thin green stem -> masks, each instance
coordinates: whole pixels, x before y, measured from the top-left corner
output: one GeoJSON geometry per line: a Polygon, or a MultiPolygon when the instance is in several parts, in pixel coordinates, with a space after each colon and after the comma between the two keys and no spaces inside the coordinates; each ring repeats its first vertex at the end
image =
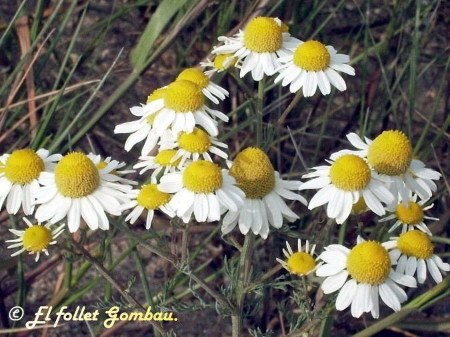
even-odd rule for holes
{"type": "Polygon", "coordinates": [[[264,98],[264,92],[265,86],[264,79],[263,79],[258,82],[257,104],[255,105],[257,106],[256,111],[256,120],[255,118],[256,126],[256,142],[257,146],[261,147],[263,142],[263,120],[264,98]]]}

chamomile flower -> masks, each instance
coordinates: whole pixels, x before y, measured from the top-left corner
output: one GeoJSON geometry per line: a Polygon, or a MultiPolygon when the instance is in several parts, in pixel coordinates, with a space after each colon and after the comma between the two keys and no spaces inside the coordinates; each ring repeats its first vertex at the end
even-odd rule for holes
{"type": "Polygon", "coordinates": [[[91,153],[87,155],[93,162],[100,171],[101,169],[104,174],[103,178],[107,181],[109,181],[113,183],[118,182],[133,185],[137,185],[136,181],[124,178],[122,177],[125,175],[130,174],[135,172],[135,170],[119,170],[127,165],[125,162],[120,162],[116,160],[112,160],[111,156],[103,159],[100,155],[96,155],[91,153]]]}
{"type": "Polygon", "coordinates": [[[293,192],[294,189],[296,192],[301,185],[301,181],[286,181],[281,179],[278,172],[274,170],[269,158],[261,149],[254,147],[249,147],[240,152],[236,157],[230,168],[230,175],[236,179],[237,185],[245,194],[244,202],[243,206],[236,210],[231,210],[224,216],[222,226],[222,233],[227,234],[233,230],[237,223],[242,234],[246,235],[251,229],[254,234],[266,239],[269,233],[269,224],[276,228],[281,228],[284,218],[291,222],[299,218],[286,204],[283,198],[290,200],[296,200],[306,205],[307,203],[303,197],[293,192]]]}
{"type": "Polygon", "coordinates": [[[187,68],[181,72],[178,76],[176,80],[185,80],[190,81],[198,85],[201,89],[204,95],[209,99],[216,104],[218,104],[219,100],[223,100],[230,94],[227,90],[212,82],[208,76],[204,72],[197,68],[187,68]]]}
{"type": "Polygon", "coordinates": [[[168,193],[162,192],[158,189],[158,185],[153,183],[144,185],[138,190],[132,190],[129,194],[132,198],[132,200],[122,205],[121,210],[133,209],[125,220],[133,224],[142,213],[145,210],[147,210],[146,225],[146,229],[151,228],[155,210],[159,209],[170,217],[174,217],[175,214],[168,204],[172,196],[168,193]]]}
{"type": "Polygon", "coordinates": [[[407,208],[402,202],[393,204],[387,206],[387,210],[394,213],[379,220],[381,222],[396,220],[393,226],[389,229],[389,233],[393,232],[397,228],[402,225],[402,233],[403,233],[409,230],[419,229],[420,230],[428,235],[432,236],[431,232],[423,220],[431,220],[438,221],[438,218],[426,216],[423,212],[430,209],[434,206],[432,204],[425,206],[427,200],[422,200],[417,203],[417,194],[409,200],[407,208]]]}
{"type": "Polygon", "coordinates": [[[309,246],[311,245],[307,239],[303,251],[302,246],[301,239],[298,239],[298,247],[297,252],[293,252],[293,251],[289,243],[286,241],[287,250],[283,249],[283,253],[286,259],[287,260],[283,260],[278,258],[275,259],[290,273],[300,276],[304,276],[308,275],[314,271],[319,266],[316,263],[314,256],[314,253],[316,245],[309,246]]]}
{"type": "Polygon", "coordinates": [[[6,199],[6,209],[9,214],[16,214],[22,205],[23,212],[28,216],[34,212],[36,195],[39,188],[38,180],[42,173],[52,171],[56,163],[62,156],[58,154],[49,155],[49,151],[42,149],[35,151],[27,148],[13,151],[11,154],[5,154],[0,157],[0,210],[6,199]]]}
{"type": "Polygon", "coordinates": [[[36,211],[36,218],[40,223],[49,220],[53,224],[67,217],[67,222],[70,232],[75,232],[79,228],[82,217],[90,229],[94,230],[99,228],[105,230],[109,229],[109,221],[105,212],[117,216],[121,214],[119,210],[120,205],[130,199],[125,195],[132,189],[131,185],[122,183],[110,176],[114,174],[111,170],[112,164],[103,168],[98,168],[88,156],[80,152],[71,152],[63,157],[55,167],[54,172],[45,172],[40,176],[39,181],[42,186],[37,193],[36,203],[41,204],[36,211]]]}
{"type": "Polygon", "coordinates": [[[200,62],[200,66],[204,68],[212,68],[208,70],[203,71],[205,74],[210,77],[217,72],[221,72],[226,70],[234,66],[236,66],[237,58],[231,54],[219,54],[217,55],[216,55],[213,61],[207,59],[207,62],[200,62]]]}
{"type": "Polygon", "coordinates": [[[154,183],[157,181],[158,176],[162,173],[162,175],[166,175],[168,173],[175,172],[180,163],[181,159],[175,159],[175,155],[177,154],[177,151],[172,149],[165,149],[160,151],[157,155],[153,156],[143,156],[139,157],[140,162],[134,165],[133,168],[137,169],[142,168],[139,174],[143,174],[148,170],[153,170],[151,177],[151,182],[154,183]]]}
{"type": "Polygon", "coordinates": [[[353,76],[355,72],[354,68],[347,64],[349,61],[349,55],[337,54],[337,51],[331,46],[327,46],[318,41],[312,40],[305,42],[301,41],[295,46],[291,48],[292,52],[287,56],[280,58],[279,61],[283,64],[278,70],[279,74],[275,79],[275,83],[281,82],[282,86],[289,86],[290,92],[295,93],[303,87],[303,96],[308,97],[314,95],[318,87],[322,94],[327,95],[331,93],[331,84],[340,91],[346,90],[346,83],[337,71],[343,72],[353,76]]]}
{"type": "Polygon", "coordinates": [[[343,223],[348,217],[352,210],[352,206],[362,197],[368,208],[380,216],[385,214],[385,209],[381,202],[388,204],[394,202],[394,197],[390,192],[370,169],[368,165],[363,159],[356,155],[352,154],[344,154],[334,160],[330,161],[331,166],[320,166],[313,168],[316,171],[305,175],[302,178],[315,178],[300,186],[300,190],[311,189],[320,189],[309,202],[308,208],[313,209],[322,205],[327,204],[327,216],[336,220],[338,224],[343,223]]]}
{"type": "Polygon", "coordinates": [[[191,163],[180,172],[169,173],[161,178],[159,186],[159,190],[167,193],[175,193],[169,203],[169,205],[174,211],[185,223],[189,222],[192,214],[194,214],[195,220],[199,222],[212,221],[219,221],[221,214],[227,210],[237,211],[242,206],[244,194],[239,188],[235,186],[235,179],[228,174],[227,170],[222,169],[217,165],[211,162],[203,160],[199,160],[191,163]]]}
{"type": "Polygon", "coordinates": [[[218,136],[218,131],[216,118],[226,122],[230,119],[223,113],[217,110],[211,109],[204,104],[205,99],[201,88],[193,82],[180,79],[168,85],[164,91],[163,107],[160,109],[154,109],[148,112],[147,118],[154,118],[150,116],[156,114],[152,125],[157,133],[161,134],[170,129],[176,134],[183,131],[192,132],[195,126],[199,125],[205,129],[211,136],[218,136]]]}
{"type": "Polygon", "coordinates": [[[368,161],[370,167],[378,173],[381,178],[390,184],[390,190],[396,198],[399,194],[405,206],[407,206],[411,192],[419,195],[421,199],[428,199],[432,196],[432,192],[436,191],[437,187],[434,181],[439,179],[441,175],[439,172],[426,168],[424,162],[412,158],[413,152],[411,144],[409,140],[402,131],[395,130],[389,130],[383,132],[372,141],[366,137],[364,142],[359,136],[354,133],[347,134],[347,139],[359,150],[355,151],[346,150],[340,152],[345,153],[354,153],[364,158],[368,161]]]}
{"type": "Polygon", "coordinates": [[[191,159],[196,161],[202,158],[205,160],[212,161],[210,153],[218,156],[224,159],[228,159],[228,155],[222,150],[219,148],[225,148],[229,147],[225,143],[219,142],[216,138],[211,136],[201,129],[196,127],[191,133],[186,132],[182,132],[176,136],[169,137],[169,135],[164,142],[160,142],[161,148],[168,149],[178,149],[172,159],[172,161],[179,161],[179,167],[184,166],[186,160],[191,159]]]}
{"type": "Polygon", "coordinates": [[[214,54],[232,54],[237,57],[240,65],[240,78],[244,77],[247,73],[251,72],[252,78],[256,81],[260,81],[265,75],[272,76],[280,66],[279,57],[287,56],[292,53],[291,50],[298,44],[299,40],[292,37],[286,30],[282,23],[278,18],[264,17],[258,17],[251,20],[247,25],[244,30],[230,38],[222,36],[217,39],[225,44],[212,49],[214,54]]]}
{"type": "Polygon", "coordinates": [[[416,287],[416,281],[412,276],[404,275],[393,270],[392,266],[397,262],[388,252],[384,244],[374,241],[365,241],[358,237],[357,245],[350,249],[338,244],[328,245],[318,258],[324,262],[316,271],[317,276],[326,277],[321,286],[325,294],[330,294],[340,289],[336,302],[336,309],[340,311],[344,310],[351,305],[351,315],[357,318],[366,312],[370,312],[374,318],[379,318],[379,296],[384,303],[395,311],[399,311],[403,302],[407,300],[407,296],[405,292],[398,284],[410,287],[416,287]]]}
{"type": "Polygon", "coordinates": [[[434,254],[434,246],[429,235],[417,230],[413,230],[402,233],[399,237],[390,238],[394,240],[386,243],[389,247],[394,249],[390,251],[390,256],[394,259],[398,259],[396,270],[397,273],[404,274],[411,276],[416,275],[417,281],[421,284],[425,282],[427,274],[427,267],[430,274],[436,283],[440,283],[442,280],[442,272],[446,272],[450,271],[450,266],[448,263],[444,263],[440,257],[434,254]]]}
{"type": "Polygon", "coordinates": [[[140,117],[140,119],[120,124],[115,127],[114,132],[115,134],[132,133],[127,139],[124,147],[127,152],[131,150],[135,145],[145,139],[145,141],[141,151],[141,155],[147,155],[156,145],[161,136],[162,132],[155,129],[154,122],[155,118],[164,106],[164,94],[165,88],[161,88],[156,90],[148,97],[146,105],[132,107],[130,110],[133,115],[140,117]]]}
{"type": "Polygon", "coordinates": [[[33,224],[25,217],[22,219],[27,223],[28,228],[24,230],[9,229],[9,231],[18,237],[17,239],[5,240],[6,243],[13,243],[6,248],[12,249],[19,248],[19,250],[10,255],[12,256],[16,256],[28,250],[29,254],[36,254],[35,261],[38,261],[41,253],[49,255],[47,248],[51,245],[56,244],[56,238],[64,231],[65,223],[52,230],[52,224],[48,223],[44,226],[39,223],[37,224],[33,224]]]}

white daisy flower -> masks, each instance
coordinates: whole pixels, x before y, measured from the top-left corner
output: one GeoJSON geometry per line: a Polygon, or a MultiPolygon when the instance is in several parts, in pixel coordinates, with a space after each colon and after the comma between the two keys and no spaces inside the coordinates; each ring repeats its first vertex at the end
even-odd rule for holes
{"type": "Polygon", "coordinates": [[[421,284],[425,282],[427,274],[427,267],[430,274],[436,283],[440,283],[442,280],[442,272],[446,272],[450,271],[450,266],[448,263],[444,263],[440,257],[434,254],[434,246],[429,235],[417,230],[413,230],[402,233],[399,237],[390,238],[393,240],[386,243],[389,248],[395,248],[389,252],[392,259],[398,260],[396,271],[398,273],[413,276],[416,274],[417,281],[421,284]]]}
{"type": "Polygon", "coordinates": [[[417,195],[415,195],[408,201],[408,207],[405,207],[402,202],[393,204],[387,206],[387,210],[394,213],[386,217],[380,219],[379,222],[383,222],[388,221],[395,219],[396,220],[393,226],[389,229],[389,233],[393,232],[397,228],[402,225],[402,233],[403,233],[409,230],[419,229],[420,230],[428,235],[432,236],[431,232],[424,222],[424,220],[431,220],[438,221],[438,218],[426,216],[423,212],[430,209],[434,206],[432,205],[424,206],[428,200],[422,200],[417,203],[417,195]]]}
{"type": "Polygon", "coordinates": [[[13,151],[11,154],[5,154],[0,157],[0,211],[6,199],[6,209],[9,214],[16,214],[22,205],[24,214],[29,215],[34,212],[36,195],[39,188],[38,180],[42,173],[52,171],[56,162],[61,158],[60,154],[49,155],[49,151],[44,149],[40,149],[36,151],[27,148],[13,151]]]}
{"type": "Polygon", "coordinates": [[[122,177],[128,174],[135,173],[135,170],[119,170],[127,165],[125,162],[120,162],[109,157],[102,159],[101,155],[96,155],[91,153],[87,155],[93,162],[99,170],[103,170],[104,175],[103,178],[108,181],[113,182],[118,182],[133,185],[137,185],[136,181],[124,178],[122,177]]]}
{"type": "Polygon", "coordinates": [[[133,115],[140,117],[140,119],[120,124],[115,127],[114,132],[115,134],[132,133],[127,139],[124,147],[127,152],[131,150],[133,146],[145,139],[145,141],[141,151],[141,155],[147,155],[156,145],[161,136],[161,131],[155,129],[154,122],[155,118],[164,106],[164,94],[165,88],[159,88],[150,95],[147,100],[147,104],[140,106],[133,106],[130,110],[133,115]]]}
{"type": "Polygon", "coordinates": [[[316,245],[315,244],[311,246],[308,240],[306,240],[305,246],[303,251],[302,248],[301,239],[298,239],[298,248],[296,252],[293,251],[289,243],[286,241],[287,250],[283,249],[283,253],[287,261],[277,258],[275,259],[290,273],[299,276],[304,276],[308,275],[317,269],[318,265],[317,265],[314,257],[314,253],[316,245]]]}
{"type": "Polygon", "coordinates": [[[303,96],[309,97],[314,95],[318,87],[322,94],[327,95],[331,93],[331,84],[340,91],[346,90],[346,86],[345,82],[337,70],[353,76],[355,72],[354,68],[347,64],[349,61],[349,55],[337,54],[337,51],[331,46],[326,46],[320,42],[313,40],[304,42],[302,41],[292,48],[288,48],[293,52],[286,56],[278,59],[283,65],[276,70],[280,73],[275,79],[275,83],[282,81],[282,86],[289,86],[290,92],[295,93],[303,87],[303,96]]]}
{"type": "Polygon", "coordinates": [[[76,232],[80,225],[80,217],[84,220],[91,230],[100,229],[109,230],[109,221],[105,212],[117,216],[121,214],[119,206],[130,199],[125,195],[133,189],[131,185],[121,183],[118,179],[111,177],[113,164],[99,170],[88,156],[80,152],[73,152],[64,156],[59,162],[52,173],[45,172],[40,176],[39,181],[42,186],[37,193],[36,204],[41,204],[36,211],[36,218],[40,223],[49,220],[53,224],[66,217],[70,232],[76,232]]]}
{"type": "Polygon", "coordinates": [[[163,107],[158,109],[154,108],[145,115],[148,118],[156,114],[153,121],[153,128],[159,135],[163,134],[167,129],[177,133],[184,131],[188,132],[192,132],[195,126],[199,125],[204,129],[212,136],[218,136],[217,122],[215,118],[227,122],[229,119],[225,114],[217,110],[211,109],[204,104],[204,95],[200,87],[193,82],[185,80],[177,80],[164,88],[164,92],[163,107]]]}
{"type": "Polygon", "coordinates": [[[192,133],[182,132],[176,136],[172,135],[167,137],[165,140],[160,142],[161,149],[178,149],[172,159],[172,162],[179,160],[178,168],[185,165],[186,160],[191,159],[196,161],[202,158],[212,162],[211,154],[214,154],[224,159],[228,159],[228,155],[219,148],[229,148],[226,144],[217,140],[216,138],[211,136],[201,129],[195,127],[192,133]]]}
{"type": "Polygon", "coordinates": [[[159,190],[168,193],[175,193],[169,203],[169,205],[174,211],[186,224],[189,221],[193,213],[197,222],[214,221],[220,220],[221,215],[227,210],[237,211],[242,206],[244,194],[239,188],[235,186],[235,179],[228,174],[227,170],[222,169],[217,165],[208,161],[200,160],[192,163],[185,167],[181,172],[169,173],[163,176],[159,185],[159,190]]]}
{"type": "Polygon", "coordinates": [[[151,182],[155,184],[160,174],[165,175],[169,173],[175,172],[180,163],[181,158],[175,159],[175,155],[177,154],[177,151],[172,149],[165,149],[160,151],[157,155],[153,156],[143,156],[139,157],[140,162],[134,165],[133,168],[138,169],[143,168],[138,174],[142,174],[149,170],[153,170],[151,177],[151,182]]]}
{"type": "Polygon", "coordinates": [[[237,59],[238,58],[232,55],[234,54],[219,54],[215,56],[214,61],[207,59],[207,62],[200,62],[200,66],[204,68],[212,68],[204,71],[205,74],[210,77],[216,73],[217,72],[221,72],[226,70],[232,67],[236,66],[237,59]]]}
{"type": "Polygon", "coordinates": [[[408,204],[410,193],[418,194],[421,199],[429,199],[437,188],[434,180],[439,180],[441,173],[425,167],[425,164],[421,161],[416,159],[412,159],[413,151],[410,141],[401,131],[393,130],[389,130],[383,132],[372,141],[366,137],[364,142],[359,136],[354,133],[347,134],[347,139],[359,150],[355,151],[345,150],[339,153],[354,153],[364,158],[368,161],[370,167],[379,174],[379,178],[384,180],[390,184],[390,190],[396,198],[398,194],[406,207],[408,204]]]}
{"type": "Polygon", "coordinates": [[[394,202],[394,197],[390,192],[370,169],[368,165],[363,159],[356,155],[350,154],[345,154],[330,162],[331,166],[320,166],[313,168],[316,171],[305,175],[302,178],[315,178],[300,186],[299,190],[312,189],[320,189],[309,202],[308,208],[313,209],[322,205],[327,204],[327,217],[335,219],[338,224],[342,224],[348,217],[352,210],[352,206],[362,197],[366,203],[367,207],[380,216],[385,214],[385,209],[381,202],[388,204],[394,202]]]}
{"type": "Polygon", "coordinates": [[[283,198],[290,200],[296,200],[306,205],[307,203],[303,197],[293,192],[294,189],[296,192],[301,185],[301,181],[286,181],[281,179],[278,172],[274,170],[269,158],[261,149],[254,147],[250,147],[241,151],[236,157],[230,168],[229,174],[236,179],[238,187],[244,191],[245,195],[243,206],[235,210],[231,210],[224,216],[222,224],[222,234],[227,234],[233,230],[237,223],[242,234],[246,235],[251,229],[254,234],[266,239],[269,233],[269,224],[275,228],[281,228],[283,223],[283,218],[291,222],[299,218],[286,204],[283,198]]]}
{"type": "Polygon", "coordinates": [[[252,78],[256,81],[260,81],[265,75],[272,76],[280,66],[279,57],[284,57],[292,54],[291,49],[295,47],[300,41],[293,37],[286,31],[286,27],[278,18],[264,17],[258,17],[251,20],[247,25],[244,30],[229,38],[222,36],[217,39],[225,44],[212,49],[214,54],[233,54],[238,58],[238,62],[240,66],[240,78],[244,77],[247,73],[251,72],[252,78]]]}
{"type": "Polygon", "coordinates": [[[147,210],[146,229],[150,229],[153,219],[155,210],[159,209],[170,217],[174,217],[175,214],[168,204],[172,196],[170,194],[160,191],[157,184],[148,184],[141,186],[140,190],[132,190],[129,194],[132,198],[132,200],[126,203],[121,206],[121,211],[133,208],[133,209],[124,221],[128,221],[133,225],[144,210],[147,210]]]}
{"type": "Polygon", "coordinates": [[[398,284],[410,287],[416,287],[416,281],[412,276],[404,275],[393,270],[392,266],[397,263],[388,252],[384,244],[374,241],[365,241],[358,237],[357,245],[350,249],[338,244],[333,244],[325,247],[325,251],[317,257],[325,263],[316,269],[317,276],[326,277],[321,286],[325,294],[330,294],[340,289],[336,302],[336,309],[340,311],[344,310],[351,305],[351,315],[357,318],[366,312],[370,312],[374,318],[379,318],[379,296],[384,303],[395,311],[399,311],[402,303],[408,299],[405,292],[398,284]]]}
{"type": "Polygon", "coordinates": [[[7,240],[4,242],[13,243],[6,248],[12,249],[19,248],[19,250],[10,255],[13,257],[27,251],[31,254],[36,254],[35,261],[38,261],[42,252],[48,256],[48,246],[56,244],[56,238],[64,231],[65,223],[52,230],[51,228],[52,224],[48,223],[44,226],[39,223],[34,225],[25,217],[23,219],[29,227],[25,230],[8,229],[8,230],[19,238],[15,239],[7,240]]]}
{"type": "Polygon", "coordinates": [[[219,103],[219,99],[224,100],[230,94],[227,90],[216,84],[212,82],[208,76],[204,72],[197,68],[187,68],[181,72],[178,76],[176,80],[185,80],[190,81],[198,85],[201,89],[204,95],[214,103],[217,104],[219,103]]]}

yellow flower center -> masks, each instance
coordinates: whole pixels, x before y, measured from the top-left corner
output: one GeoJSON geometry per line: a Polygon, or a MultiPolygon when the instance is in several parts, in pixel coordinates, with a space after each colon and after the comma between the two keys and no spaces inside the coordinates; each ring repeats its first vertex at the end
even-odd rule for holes
{"type": "Polygon", "coordinates": [[[364,160],[356,155],[348,154],[340,157],[334,162],[330,168],[330,178],[332,183],[341,190],[350,191],[358,191],[364,189],[369,184],[371,177],[370,168],[364,160]]]}
{"type": "Polygon", "coordinates": [[[397,217],[402,223],[412,225],[416,225],[422,222],[424,217],[423,209],[422,206],[415,202],[409,200],[408,207],[403,206],[403,203],[398,204],[396,208],[396,215],[397,217]]]}
{"type": "Polygon", "coordinates": [[[405,134],[400,131],[394,130],[384,131],[384,132],[374,139],[368,150],[368,162],[374,169],[380,173],[392,176],[400,175],[406,173],[410,165],[412,158],[412,146],[405,134]]]}
{"type": "Polygon", "coordinates": [[[367,206],[365,201],[363,197],[360,197],[356,203],[352,205],[352,212],[355,214],[360,214],[366,211],[367,210],[367,206]]]}
{"type": "Polygon", "coordinates": [[[161,166],[168,167],[177,167],[181,160],[181,158],[176,160],[177,161],[172,161],[172,159],[177,152],[176,150],[161,150],[155,157],[154,161],[161,166]]]}
{"type": "Polygon", "coordinates": [[[293,57],[293,63],[304,70],[317,72],[325,70],[330,64],[330,55],[324,44],[317,41],[311,40],[312,41],[307,41],[301,44],[295,49],[293,57]]]}
{"type": "Polygon", "coordinates": [[[184,80],[192,82],[196,84],[202,89],[206,88],[209,83],[209,79],[200,69],[196,68],[187,68],[180,73],[176,79],[177,80],[184,80]]]}
{"type": "Polygon", "coordinates": [[[233,56],[233,54],[218,54],[214,59],[214,67],[219,70],[222,70],[235,66],[235,65],[237,61],[237,57],[233,56]]]}
{"type": "Polygon", "coordinates": [[[208,161],[203,160],[199,160],[194,162],[187,166],[183,173],[183,185],[189,190],[195,193],[199,193],[204,194],[211,193],[217,190],[222,187],[223,181],[222,173],[220,167],[217,165],[208,161]]]}
{"type": "Polygon", "coordinates": [[[347,258],[347,269],[353,279],[360,283],[375,285],[381,284],[388,278],[391,267],[391,262],[390,257],[386,249],[379,243],[375,241],[367,241],[359,244],[352,248],[347,258]]]}
{"type": "Polygon", "coordinates": [[[278,23],[273,18],[267,17],[257,17],[249,22],[244,31],[244,44],[246,48],[254,52],[261,53],[271,53],[275,52],[281,48],[283,39],[282,36],[282,29],[278,23]]]}
{"type": "Polygon", "coordinates": [[[287,265],[290,272],[299,276],[306,275],[314,269],[316,265],[314,258],[309,254],[305,252],[296,252],[289,257],[287,261],[287,265]]]}
{"type": "Polygon", "coordinates": [[[185,150],[190,153],[204,153],[209,150],[211,145],[211,141],[208,134],[204,131],[198,128],[195,128],[192,133],[182,132],[178,138],[178,143],[180,148],[185,150]]]}
{"type": "Polygon", "coordinates": [[[24,185],[32,182],[33,180],[38,178],[41,172],[45,169],[45,165],[43,161],[33,150],[29,149],[22,149],[13,151],[6,161],[5,166],[0,169],[3,171],[6,177],[11,183],[24,185]]]}
{"type": "Polygon", "coordinates": [[[152,210],[156,209],[165,204],[169,202],[171,198],[171,195],[167,193],[159,191],[156,184],[150,184],[146,185],[143,185],[137,197],[137,201],[139,205],[147,209],[152,209],[152,210]]]}
{"type": "Polygon", "coordinates": [[[148,96],[147,101],[147,103],[149,103],[158,99],[162,99],[165,98],[165,92],[166,88],[159,88],[155,90],[148,96]]]}
{"type": "Polygon", "coordinates": [[[254,147],[249,147],[238,153],[230,169],[230,173],[236,180],[237,186],[243,190],[247,198],[252,199],[260,199],[262,198],[273,190],[275,185],[275,180],[274,169],[268,157],[261,149],[254,147]]]}
{"type": "Polygon", "coordinates": [[[173,82],[166,88],[165,97],[165,103],[166,107],[173,110],[177,112],[193,112],[199,110],[204,104],[204,97],[200,87],[196,84],[190,81],[182,80],[178,80],[173,82]]]}
{"type": "Polygon", "coordinates": [[[48,247],[53,238],[52,233],[49,229],[44,226],[39,225],[35,225],[27,228],[24,232],[22,240],[24,248],[28,251],[35,253],[40,252],[48,247]]]}
{"type": "Polygon", "coordinates": [[[289,31],[289,26],[282,21],[281,22],[281,29],[282,33],[288,33],[289,31]]]}
{"type": "Polygon", "coordinates": [[[106,161],[101,160],[96,166],[98,170],[104,169],[108,164],[109,163],[104,162],[106,161]]]}
{"type": "Polygon", "coordinates": [[[434,246],[431,241],[430,237],[424,233],[418,230],[414,230],[402,233],[397,241],[397,248],[404,254],[409,256],[413,256],[420,259],[429,259],[433,254],[434,250],[434,246]]]}
{"type": "Polygon", "coordinates": [[[56,166],[55,169],[55,180],[57,189],[63,196],[71,198],[80,198],[92,194],[100,184],[100,177],[98,169],[95,165],[84,153],[78,152],[73,152],[64,156],[56,166]]]}

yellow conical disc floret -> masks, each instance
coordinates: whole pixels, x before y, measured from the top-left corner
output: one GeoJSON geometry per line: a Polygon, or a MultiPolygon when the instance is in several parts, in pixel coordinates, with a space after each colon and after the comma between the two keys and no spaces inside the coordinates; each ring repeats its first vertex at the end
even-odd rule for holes
{"type": "Polygon", "coordinates": [[[178,151],[174,150],[168,149],[170,150],[163,150],[158,153],[155,157],[154,161],[161,166],[167,167],[170,166],[174,166],[174,167],[179,165],[181,159],[176,159],[178,160],[174,161],[172,159],[178,151]]]}
{"type": "Polygon", "coordinates": [[[258,17],[251,20],[246,27],[244,31],[244,44],[246,48],[254,52],[261,53],[271,53],[275,52],[281,48],[283,39],[281,26],[272,18],[268,17],[258,17]]]}
{"type": "Polygon", "coordinates": [[[148,96],[147,100],[147,104],[148,103],[152,102],[158,99],[164,99],[165,95],[165,92],[166,88],[159,88],[155,90],[148,96]]]}
{"type": "Polygon", "coordinates": [[[194,128],[193,132],[191,133],[182,132],[178,138],[178,142],[180,149],[183,149],[190,153],[204,153],[209,150],[211,145],[211,141],[209,135],[204,131],[198,128],[194,128]]]}
{"type": "Polygon", "coordinates": [[[73,152],[64,156],[55,167],[55,180],[57,189],[63,196],[71,198],[80,198],[92,194],[100,184],[100,176],[96,166],[84,153],[78,152],[73,152]]]}
{"type": "Polygon", "coordinates": [[[137,197],[137,201],[139,205],[147,209],[156,209],[165,204],[169,202],[171,198],[171,195],[167,193],[159,191],[156,184],[149,184],[147,185],[143,185],[140,190],[137,197]]]}
{"type": "Polygon", "coordinates": [[[370,183],[371,177],[370,169],[366,162],[361,157],[351,154],[340,156],[333,164],[330,169],[330,179],[333,184],[340,189],[347,191],[358,191],[363,189],[370,183]]]}
{"type": "Polygon", "coordinates": [[[412,147],[410,142],[406,135],[400,131],[394,130],[388,130],[390,131],[385,131],[373,140],[368,149],[368,162],[375,170],[382,174],[385,174],[391,176],[397,176],[406,173],[410,165],[412,158],[412,147]]]}
{"type": "Polygon", "coordinates": [[[275,180],[274,169],[268,157],[261,149],[254,147],[249,147],[238,153],[230,169],[230,173],[236,180],[237,186],[243,190],[247,198],[252,199],[260,199],[262,198],[273,190],[275,185],[275,180]]]}
{"type": "Polygon", "coordinates": [[[388,251],[379,243],[375,241],[366,241],[359,244],[352,248],[347,258],[347,269],[353,279],[360,283],[375,285],[383,283],[389,277],[391,266],[391,260],[388,251]]]}
{"type": "Polygon", "coordinates": [[[190,81],[182,80],[178,80],[173,82],[166,88],[165,97],[165,103],[166,107],[173,110],[177,112],[192,112],[197,111],[203,107],[204,103],[204,97],[200,87],[196,84],[190,81]]]}
{"type": "Polygon", "coordinates": [[[203,194],[212,193],[221,188],[223,183],[223,179],[221,170],[219,166],[215,164],[208,161],[203,160],[199,160],[194,162],[187,166],[183,173],[183,185],[189,190],[195,193],[203,194]]]}
{"type": "Polygon", "coordinates": [[[20,184],[27,184],[38,178],[41,172],[45,169],[45,165],[43,161],[33,150],[29,149],[22,149],[13,151],[6,161],[5,165],[2,169],[6,177],[11,183],[20,184]]]}
{"type": "Polygon", "coordinates": [[[434,250],[434,246],[431,241],[430,237],[424,233],[418,230],[413,230],[401,234],[397,242],[397,248],[404,254],[408,256],[413,256],[420,259],[429,259],[433,254],[434,250]]]}
{"type": "Polygon", "coordinates": [[[200,69],[196,68],[188,68],[184,70],[178,75],[178,76],[176,80],[183,80],[190,81],[196,84],[202,89],[206,88],[207,87],[209,83],[209,79],[200,69]]]}
{"type": "Polygon", "coordinates": [[[325,70],[330,64],[330,55],[324,44],[314,40],[310,40],[312,41],[307,41],[297,47],[294,52],[293,59],[293,63],[304,70],[317,72],[325,70]]]}
{"type": "Polygon", "coordinates": [[[314,258],[309,254],[305,252],[296,252],[289,257],[287,261],[287,265],[290,272],[299,276],[306,275],[314,269],[316,265],[314,258]]]}
{"type": "Polygon", "coordinates": [[[395,211],[397,219],[401,221],[402,223],[412,225],[416,225],[422,222],[424,218],[424,214],[422,206],[415,202],[409,200],[408,207],[404,207],[403,203],[398,204],[395,211]]]}
{"type": "Polygon", "coordinates": [[[218,69],[219,70],[223,70],[236,65],[237,60],[237,57],[233,56],[233,54],[218,54],[214,59],[214,68],[218,69]]]}
{"type": "Polygon", "coordinates": [[[44,226],[39,225],[35,225],[27,228],[24,232],[22,240],[23,242],[23,246],[27,251],[35,253],[40,252],[48,247],[53,238],[52,233],[49,229],[44,226]]]}

